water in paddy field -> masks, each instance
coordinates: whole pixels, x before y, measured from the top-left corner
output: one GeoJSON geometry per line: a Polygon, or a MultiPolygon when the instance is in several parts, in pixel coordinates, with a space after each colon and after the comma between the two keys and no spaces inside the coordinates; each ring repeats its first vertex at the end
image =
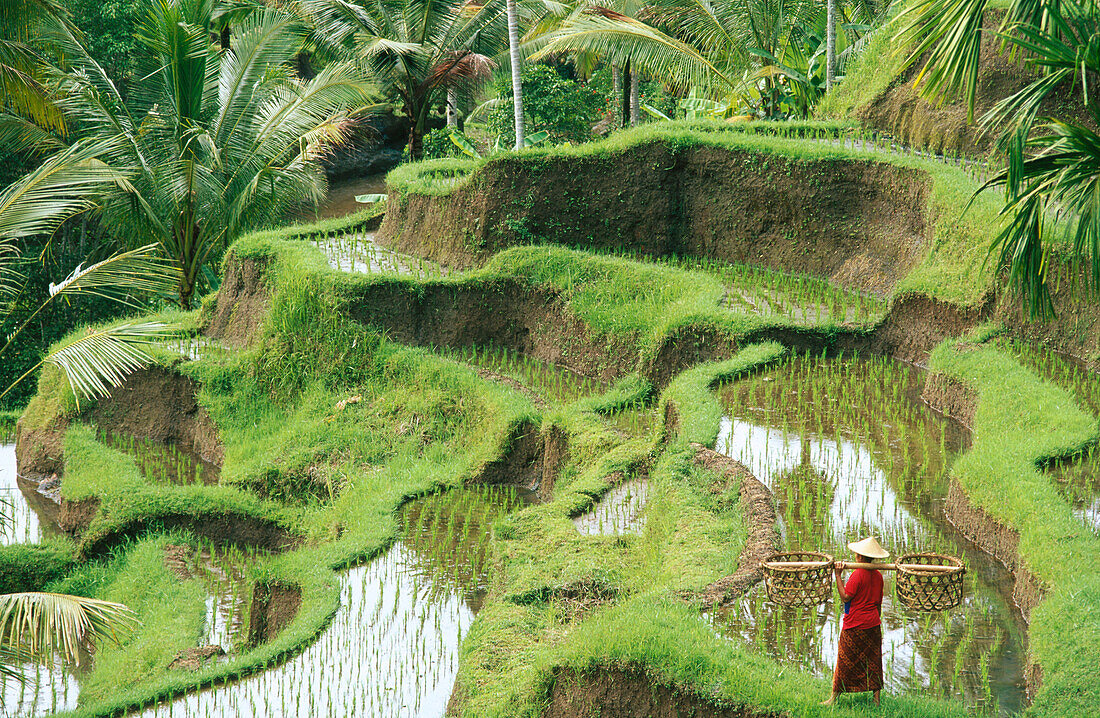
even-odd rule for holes
{"type": "Polygon", "coordinates": [[[207,716],[348,718],[381,716],[429,718],[443,717],[457,672],[459,643],[469,628],[488,587],[489,540],[492,522],[519,503],[514,490],[485,488],[457,490],[409,503],[402,512],[402,536],[378,559],[340,572],[340,609],[318,639],[288,662],[225,686],[191,694],[145,711],[142,716],[203,718],[207,716]]]}
{"type": "Polygon", "coordinates": [[[573,519],[574,524],[580,533],[588,535],[609,535],[640,534],[645,526],[645,517],[644,510],[648,500],[649,488],[648,478],[643,477],[623,482],[609,490],[590,511],[573,519]]]}
{"type": "MultiPolygon", "coordinates": [[[[57,506],[26,483],[20,485],[17,476],[14,437],[2,437],[7,443],[0,444],[0,488],[2,492],[0,508],[0,543],[7,545],[39,542],[44,535],[58,532],[55,525],[57,506]]],[[[0,716],[17,716],[44,715],[75,708],[79,689],[76,678],[70,672],[53,665],[26,664],[20,669],[26,678],[23,683],[10,679],[0,681],[3,699],[0,709],[0,716]]]]}
{"type": "Polygon", "coordinates": [[[1071,504],[1074,516],[1096,534],[1100,535],[1100,449],[1093,447],[1079,456],[1053,462],[1048,469],[1048,473],[1054,480],[1059,491],[1071,504]]]}
{"type": "Polygon", "coordinates": [[[421,278],[447,275],[448,270],[437,263],[418,257],[401,254],[375,243],[374,232],[361,229],[354,229],[348,232],[340,234],[317,236],[313,238],[313,244],[324,253],[332,268],[345,272],[366,274],[393,273],[421,278]]]}
{"type": "Polygon", "coordinates": [[[46,535],[56,535],[59,531],[56,525],[59,508],[51,499],[37,492],[37,482],[21,480],[17,473],[14,437],[0,437],[5,443],[0,443],[0,545],[37,543],[46,535]]]}
{"type": "MultiPolygon", "coordinates": [[[[1011,598],[1012,576],[1006,569],[961,537],[946,520],[944,508],[949,466],[968,438],[963,431],[919,402],[923,372],[885,359],[868,360],[795,358],[779,367],[729,385],[722,396],[728,414],[723,420],[717,449],[742,462],[776,494],[784,550],[819,550],[850,561],[847,543],[872,534],[895,556],[911,552],[933,552],[959,556],[968,568],[963,604],[947,612],[912,612],[894,600],[892,572],[887,572],[883,608],[883,657],[887,692],[933,692],[981,709],[1016,713],[1025,707],[1025,629],[1011,598]]],[[[842,606],[835,598],[815,609],[784,608],[768,601],[762,584],[713,620],[721,632],[745,640],[779,661],[792,663],[821,676],[831,676],[840,632],[842,606]]]]}
{"type": "Polygon", "coordinates": [[[247,645],[251,603],[255,585],[248,567],[264,554],[231,546],[214,548],[185,545],[170,545],[165,547],[165,562],[173,573],[182,580],[199,579],[207,594],[204,628],[196,647],[217,646],[226,652],[247,645]]]}
{"type": "Polygon", "coordinates": [[[351,178],[331,183],[328,190],[326,198],[317,208],[316,212],[311,208],[302,212],[301,221],[314,221],[343,216],[357,212],[369,206],[354,200],[357,195],[386,193],[385,178],[386,172],[351,178]]]}
{"type": "Polygon", "coordinates": [[[220,466],[205,459],[196,453],[174,444],[166,444],[123,434],[104,433],[100,431],[99,440],[105,444],[134,458],[141,473],[151,482],[181,485],[188,484],[217,484],[220,476],[220,466]]]}
{"type": "MultiPolygon", "coordinates": [[[[720,304],[729,310],[766,317],[783,317],[803,326],[813,326],[827,323],[857,325],[875,325],[886,315],[887,303],[878,297],[837,287],[819,277],[789,273],[763,267],[698,257],[659,258],[656,262],[687,270],[703,272],[717,279],[727,288],[720,304]]],[[[638,261],[653,262],[653,258],[640,255],[627,255],[638,261]]]]}

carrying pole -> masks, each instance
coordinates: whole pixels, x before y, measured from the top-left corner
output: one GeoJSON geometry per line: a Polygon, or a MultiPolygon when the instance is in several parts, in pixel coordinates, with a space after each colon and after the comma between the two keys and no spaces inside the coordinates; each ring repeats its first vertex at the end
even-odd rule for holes
{"type": "MultiPolygon", "coordinates": [[[[962,570],[962,567],[956,566],[929,565],[925,564],[864,563],[837,561],[833,563],[839,569],[855,569],[860,568],[891,571],[901,569],[909,571],[920,571],[948,573],[962,570]]],[[[822,566],[821,562],[765,562],[764,565],[772,568],[783,569],[801,569],[822,566]]]]}

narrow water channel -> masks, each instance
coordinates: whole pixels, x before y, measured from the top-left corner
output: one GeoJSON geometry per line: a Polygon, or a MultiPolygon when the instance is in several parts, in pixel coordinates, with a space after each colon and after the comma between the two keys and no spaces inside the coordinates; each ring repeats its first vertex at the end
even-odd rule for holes
{"type": "MultiPolygon", "coordinates": [[[[730,385],[722,395],[726,411],[717,449],[742,462],[774,492],[781,517],[782,541],[787,550],[818,550],[849,559],[846,543],[873,534],[896,556],[908,552],[936,552],[959,556],[969,569],[963,605],[948,612],[924,613],[910,611],[894,600],[892,575],[888,574],[883,609],[883,652],[888,692],[928,692],[959,699],[975,708],[1013,714],[1025,708],[1025,630],[1018,611],[1011,603],[1012,575],[959,535],[945,518],[944,505],[950,464],[968,440],[963,430],[926,408],[918,399],[924,377],[920,371],[888,360],[820,359],[797,358],[782,366],[730,385]]],[[[768,601],[762,584],[714,621],[720,631],[754,645],[777,660],[793,664],[821,676],[831,676],[840,629],[841,608],[835,598],[817,609],[784,608],[768,601]]]]}
{"type": "MultiPolygon", "coordinates": [[[[48,498],[37,493],[29,482],[20,482],[17,471],[14,437],[3,437],[8,443],[0,444],[0,528],[0,544],[5,545],[38,543],[43,536],[58,532],[55,524],[57,508],[48,498]]],[[[2,682],[2,703],[0,707],[0,716],[33,716],[46,715],[75,707],[79,691],[77,679],[71,673],[56,666],[25,664],[21,670],[24,676],[23,683],[6,677],[2,682]]]]}
{"type": "Polygon", "coordinates": [[[239,717],[243,716],[338,718],[378,716],[438,718],[444,715],[458,668],[458,649],[488,588],[488,544],[493,520],[519,504],[515,492],[500,488],[457,490],[412,502],[402,510],[402,537],[378,559],[340,572],[340,609],[318,640],[288,662],[226,686],[196,692],[146,710],[142,716],[239,717]]]}

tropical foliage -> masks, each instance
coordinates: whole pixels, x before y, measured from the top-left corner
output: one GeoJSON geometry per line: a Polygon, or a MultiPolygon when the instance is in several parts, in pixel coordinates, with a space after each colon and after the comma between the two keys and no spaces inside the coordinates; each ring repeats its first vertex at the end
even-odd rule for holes
{"type": "MultiPolygon", "coordinates": [[[[807,0],[721,0],[715,3],[692,0],[654,0],[631,14],[596,4],[579,4],[559,25],[531,40],[535,59],[560,54],[590,54],[672,84],[729,108],[728,114],[750,112],[760,117],[807,116],[813,103],[823,94],[825,80],[825,5],[807,0]]],[[[868,2],[841,8],[843,15],[837,46],[843,64],[861,45],[861,40],[881,18],[885,8],[868,2]]]]}
{"type": "Polygon", "coordinates": [[[365,66],[387,100],[398,106],[409,122],[409,155],[417,159],[423,155],[422,138],[429,131],[432,107],[443,104],[448,89],[488,80],[489,58],[507,47],[504,0],[490,0],[483,4],[454,0],[427,3],[417,0],[356,4],[339,0],[313,0],[302,3],[318,36],[324,37],[329,48],[355,58],[365,66]]]}
{"type": "MultiPolygon", "coordinates": [[[[1100,9],[1093,2],[1030,0],[1013,0],[996,35],[1003,41],[1002,52],[1018,57],[1036,72],[1034,81],[999,102],[980,120],[987,130],[999,133],[999,147],[1005,154],[1005,168],[986,184],[1005,190],[1005,227],[996,238],[991,251],[1034,317],[1051,317],[1054,312],[1048,281],[1051,251],[1059,250],[1071,257],[1088,259],[1086,283],[1094,292],[1100,288],[1100,136],[1094,130],[1100,118],[1100,105],[1091,91],[1100,75],[1100,53],[1096,52],[1100,29],[1100,9]],[[1059,117],[1049,113],[1051,95],[1068,87],[1075,88],[1086,111],[1086,117],[1059,117]],[[1072,226],[1067,238],[1054,230],[1054,221],[1065,221],[1072,226]]],[[[919,80],[923,93],[932,98],[963,96],[973,117],[981,41],[988,6],[986,0],[927,0],[906,12],[903,35],[913,46],[911,61],[928,52],[919,80]]]]}
{"type": "Polygon", "coordinates": [[[178,268],[177,294],[181,305],[190,308],[194,294],[212,277],[210,264],[228,243],[245,230],[277,221],[291,208],[320,200],[327,186],[317,159],[327,146],[344,138],[349,112],[363,104],[366,88],[357,70],[348,63],[333,63],[308,82],[294,79],[288,65],[302,45],[306,32],[289,16],[266,10],[248,15],[237,28],[232,49],[221,51],[210,43],[208,33],[214,6],[210,0],[162,0],[152,3],[138,35],[145,69],[125,99],[105,69],[86,51],[75,32],[64,33],[60,42],[73,68],[59,78],[59,108],[83,129],[82,151],[93,153],[105,172],[113,172],[119,181],[101,187],[96,194],[102,219],[116,237],[133,248],[154,241],[178,268]]]}

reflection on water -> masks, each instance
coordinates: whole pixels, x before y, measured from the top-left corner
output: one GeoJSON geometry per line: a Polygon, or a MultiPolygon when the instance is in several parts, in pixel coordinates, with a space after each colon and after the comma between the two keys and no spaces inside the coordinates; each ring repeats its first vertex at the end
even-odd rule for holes
{"type": "Polygon", "coordinates": [[[99,431],[99,438],[103,443],[134,458],[141,473],[145,478],[154,483],[189,484],[217,484],[220,476],[220,468],[217,464],[207,460],[197,453],[189,451],[177,444],[168,444],[130,435],[109,433],[99,431]]]}
{"type": "Polygon", "coordinates": [[[333,268],[345,272],[366,274],[379,273],[394,273],[411,276],[421,279],[433,276],[444,276],[448,273],[446,268],[430,260],[398,253],[375,243],[374,233],[360,229],[354,229],[346,233],[328,236],[319,236],[313,240],[313,244],[323,252],[333,268]]]}
{"type": "Polygon", "coordinates": [[[0,545],[37,543],[46,535],[56,535],[59,531],[56,524],[59,507],[51,499],[37,492],[37,482],[23,480],[18,477],[14,442],[0,444],[0,545]]]}
{"type": "MultiPolygon", "coordinates": [[[[0,488],[2,492],[0,508],[0,542],[4,545],[35,543],[41,540],[43,532],[50,533],[56,531],[48,514],[40,517],[39,512],[46,510],[50,500],[36,492],[32,486],[21,486],[17,478],[15,443],[0,444],[0,488]]],[[[2,680],[3,703],[0,707],[0,716],[39,716],[75,708],[80,688],[75,677],[58,666],[49,665],[27,664],[20,669],[24,676],[23,683],[8,677],[2,680]]]]}
{"type": "Polygon", "coordinates": [[[1060,493],[1071,503],[1073,514],[1092,531],[1100,536],[1100,449],[1092,447],[1082,455],[1054,462],[1049,468],[1049,473],[1060,493]]]}
{"type": "Polygon", "coordinates": [[[413,502],[403,511],[403,536],[385,554],[369,563],[340,572],[340,609],[317,641],[286,663],[221,688],[189,694],[178,700],[148,709],[145,716],[283,716],[344,717],[358,716],[435,717],[443,716],[457,670],[459,644],[472,622],[488,584],[488,541],[493,520],[517,505],[514,491],[468,488],[413,502]]]}
{"type": "MultiPolygon", "coordinates": [[[[1005,602],[1012,585],[1008,572],[959,537],[942,515],[948,468],[963,439],[958,430],[915,401],[923,379],[920,372],[886,360],[871,361],[795,359],[784,366],[732,385],[724,398],[729,415],[723,420],[718,449],[742,462],[775,493],[786,549],[822,550],[841,558],[848,556],[846,542],[874,534],[893,553],[933,551],[961,556],[970,569],[963,605],[951,611],[923,614],[907,610],[892,598],[889,573],[883,607],[883,651],[888,691],[932,691],[961,699],[973,706],[1019,712],[1024,704],[1024,644],[1018,614],[1005,602]]],[[[761,585],[714,621],[724,631],[750,641],[777,659],[792,662],[821,676],[831,675],[840,628],[840,608],[835,600],[817,609],[785,609],[769,603],[761,585]]]]}
{"type": "Polygon", "coordinates": [[[640,534],[645,527],[645,518],[644,509],[648,500],[649,483],[647,478],[638,478],[619,484],[606,493],[591,511],[573,519],[574,524],[580,533],[588,535],[607,535],[640,534]]]}
{"type": "Polygon", "coordinates": [[[312,208],[303,211],[301,215],[302,221],[313,221],[344,216],[364,209],[367,205],[355,201],[357,195],[386,193],[385,177],[386,172],[350,178],[331,183],[324,201],[320,203],[315,212],[312,208]]]}

